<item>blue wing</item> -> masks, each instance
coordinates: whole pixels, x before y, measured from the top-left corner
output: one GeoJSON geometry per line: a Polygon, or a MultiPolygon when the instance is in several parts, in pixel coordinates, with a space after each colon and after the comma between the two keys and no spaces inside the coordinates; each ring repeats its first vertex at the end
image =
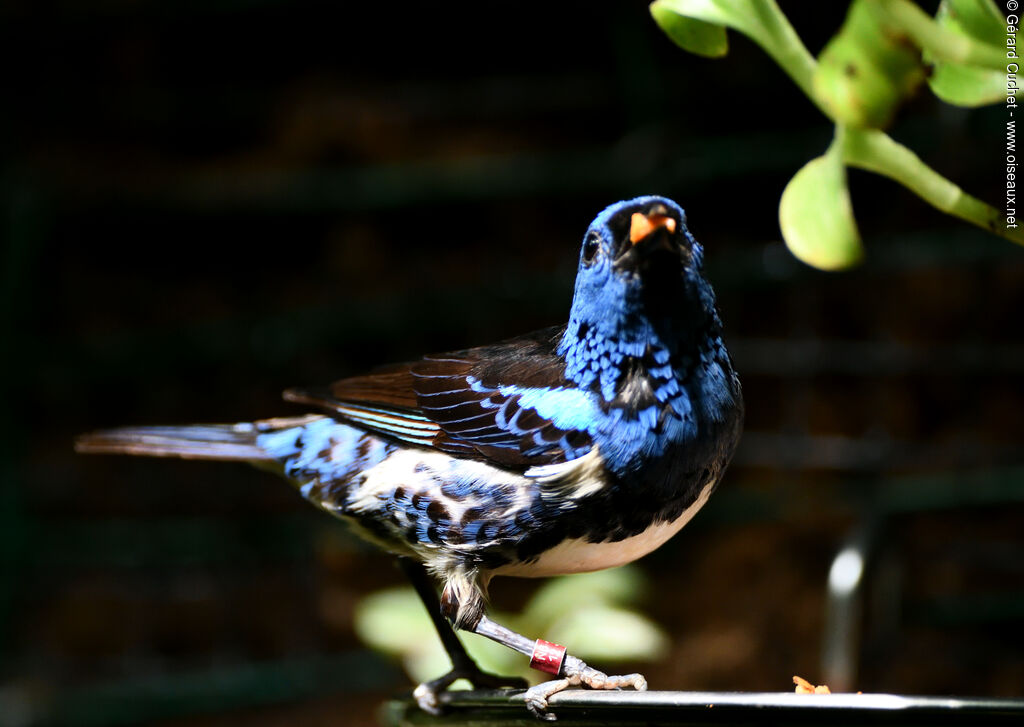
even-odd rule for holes
{"type": "Polygon", "coordinates": [[[564,378],[564,362],[554,351],[562,330],[550,329],[494,345],[427,357],[422,360],[381,369],[369,375],[338,381],[325,392],[289,391],[284,395],[290,400],[314,405],[349,423],[407,444],[431,448],[518,469],[567,461],[585,454],[592,447],[591,433],[600,413],[595,397],[564,378]]]}

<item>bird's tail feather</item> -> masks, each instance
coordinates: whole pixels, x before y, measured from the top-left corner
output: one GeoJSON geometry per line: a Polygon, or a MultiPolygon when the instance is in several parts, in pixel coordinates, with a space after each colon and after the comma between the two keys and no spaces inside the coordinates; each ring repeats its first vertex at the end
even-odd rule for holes
{"type": "Polygon", "coordinates": [[[263,461],[276,459],[259,445],[258,438],[263,434],[304,425],[318,416],[301,416],[263,420],[250,423],[130,427],[104,430],[79,436],[75,442],[75,450],[81,453],[99,454],[108,453],[191,459],[263,461]]]}

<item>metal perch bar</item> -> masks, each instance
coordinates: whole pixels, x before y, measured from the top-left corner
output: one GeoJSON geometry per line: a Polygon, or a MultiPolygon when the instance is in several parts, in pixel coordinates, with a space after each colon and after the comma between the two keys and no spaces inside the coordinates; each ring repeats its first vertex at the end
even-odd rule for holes
{"type": "MultiPolygon", "coordinates": [[[[915,696],[852,693],[821,695],[781,693],[591,691],[573,689],[553,695],[549,709],[559,717],[555,724],[570,727],[578,725],[735,725],[1017,725],[1024,724],[1024,699],[915,696]]],[[[541,723],[531,717],[524,706],[521,692],[448,692],[441,698],[446,710],[442,717],[433,717],[417,709],[413,700],[396,700],[387,704],[383,722],[394,727],[421,725],[453,725],[534,727],[541,723]]]]}

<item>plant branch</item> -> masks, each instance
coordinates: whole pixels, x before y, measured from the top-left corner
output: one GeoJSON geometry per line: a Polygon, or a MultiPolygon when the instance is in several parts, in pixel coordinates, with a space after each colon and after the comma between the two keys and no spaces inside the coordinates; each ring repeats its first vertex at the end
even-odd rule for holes
{"type": "MultiPolygon", "coordinates": [[[[924,163],[916,154],[881,131],[836,125],[836,142],[840,145],[843,163],[888,177],[901,184],[938,209],[1024,246],[1024,227],[1009,228],[998,210],[968,194],[924,163]]],[[[784,71],[828,119],[836,121],[815,90],[814,80],[818,64],[774,0],[657,0],[658,5],[682,16],[724,26],[742,33],[762,48],[784,71]]],[[[875,7],[886,14],[892,26],[902,29],[920,47],[940,61],[1000,69],[1004,61],[1000,49],[967,36],[949,31],[908,0],[875,0],[875,7]]]]}
{"type": "Polygon", "coordinates": [[[762,33],[748,33],[749,37],[766,51],[800,88],[820,109],[824,110],[813,88],[813,78],[817,64],[816,60],[807,49],[791,24],[774,0],[768,2],[754,3],[752,10],[762,33]]]}
{"type": "Polygon", "coordinates": [[[1007,228],[999,211],[970,195],[925,164],[914,152],[880,131],[845,127],[837,135],[846,164],[888,177],[901,184],[938,209],[1019,244],[1024,245],[1024,228],[1007,228]]]}
{"type": "Polygon", "coordinates": [[[952,32],[938,23],[922,9],[908,0],[887,0],[880,2],[876,1],[877,8],[885,13],[892,22],[903,29],[919,47],[931,54],[934,59],[947,62],[972,66],[978,66],[995,70],[1004,70],[1007,63],[1002,49],[993,45],[981,42],[963,33],[952,32]]]}
{"type": "Polygon", "coordinates": [[[664,10],[674,12],[681,16],[723,26],[743,34],[763,49],[789,76],[823,113],[827,113],[815,94],[812,82],[817,62],[804,45],[785,15],[774,0],[656,0],[655,4],[664,10]]]}

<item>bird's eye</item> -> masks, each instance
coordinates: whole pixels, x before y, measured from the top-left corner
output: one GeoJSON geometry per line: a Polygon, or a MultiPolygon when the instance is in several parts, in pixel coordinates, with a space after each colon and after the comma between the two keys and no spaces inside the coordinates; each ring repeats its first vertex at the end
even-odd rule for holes
{"type": "Polygon", "coordinates": [[[596,234],[590,234],[586,239],[583,246],[582,257],[583,261],[588,264],[593,262],[598,252],[600,246],[598,238],[596,234]]]}

